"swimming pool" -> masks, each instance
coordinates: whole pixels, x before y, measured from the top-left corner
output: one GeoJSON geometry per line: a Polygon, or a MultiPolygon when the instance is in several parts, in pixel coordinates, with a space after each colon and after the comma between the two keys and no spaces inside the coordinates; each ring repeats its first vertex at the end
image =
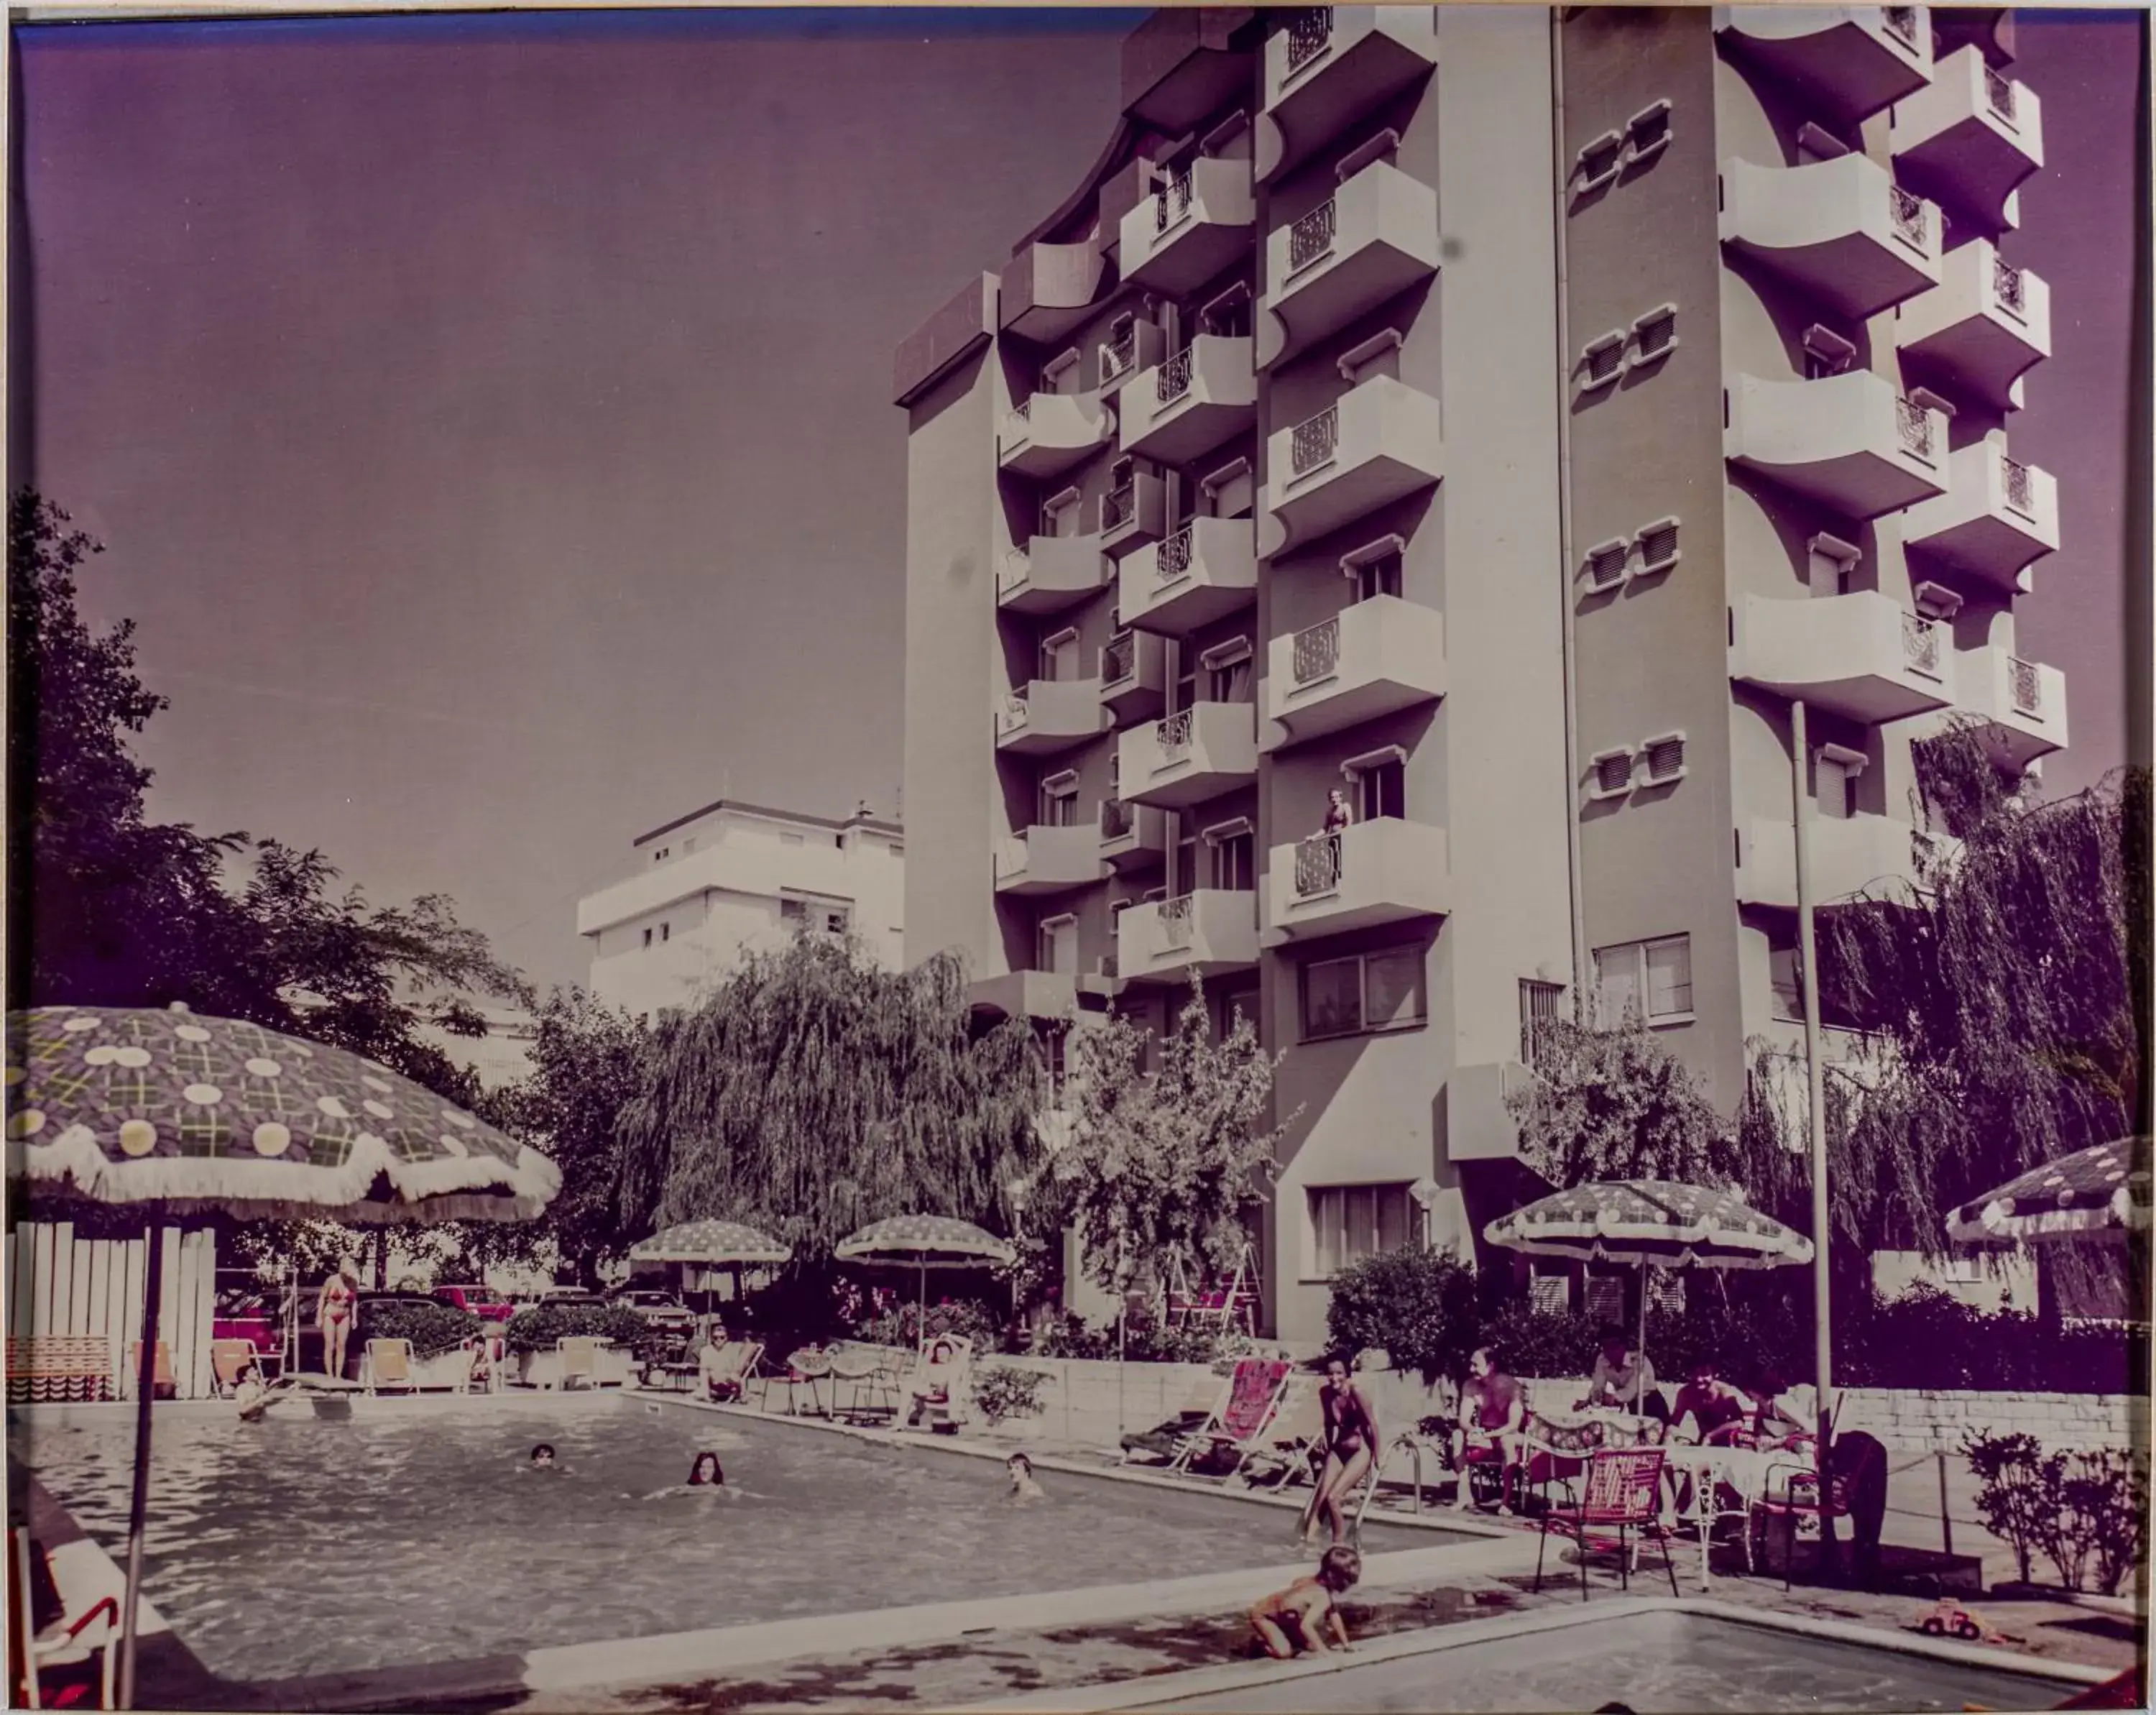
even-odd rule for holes
{"type": "MultiPolygon", "coordinates": [[[[563,1399],[376,1403],[338,1421],[281,1407],[259,1425],[242,1425],[230,1411],[160,1411],[146,1549],[146,1593],[213,1673],[254,1681],[476,1656],[1025,1591],[1055,1591],[1274,1565],[1292,1558],[1292,1515],[1214,1497],[1046,1471],[1047,1503],[1013,1507],[1000,1463],[612,1395],[563,1399]],[[703,1447],[720,1451],[735,1498],[668,1493],[703,1447]],[[531,1446],[551,1441],[567,1470],[546,1476],[524,1468],[531,1446]]],[[[116,1553],[124,1540],[133,1415],[115,1409],[36,1412],[20,1445],[36,1474],[91,1536],[116,1553]]],[[[1365,1536],[1371,1550],[1441,1547],[1466,1538],[1373,1523],[1365,1536]]]]}

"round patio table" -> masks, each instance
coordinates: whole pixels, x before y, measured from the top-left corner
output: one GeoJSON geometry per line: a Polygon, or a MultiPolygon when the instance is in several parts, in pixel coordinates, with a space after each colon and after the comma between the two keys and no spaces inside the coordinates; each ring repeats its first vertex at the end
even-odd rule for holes
{"type": "Polygon", "coordinates": [[[1757,1505],[1771,1496],[1779,1476],[1786,1492],[1787,1474],[1810,1470],[1810,1463],[1802,1456],[1781,1450],[1678,1442],[1664,1442],[1665,1472],[1672,1478],[1682,1472],[1691,1480],[1686,1504],[1677,1511],[1680,1522],[1697,1527],[1700,1538],[1702,1589],[1709,1587],[1708,1548],[1712,1528],[1724,1517],[1742,1520],[1748,1569],[1751,1563],[1751,1519],[1757,1505]],[[1724,1507],[1719,1499],[1725,1487],[1738,1497],[1738,1507],[1724,1507]]]}

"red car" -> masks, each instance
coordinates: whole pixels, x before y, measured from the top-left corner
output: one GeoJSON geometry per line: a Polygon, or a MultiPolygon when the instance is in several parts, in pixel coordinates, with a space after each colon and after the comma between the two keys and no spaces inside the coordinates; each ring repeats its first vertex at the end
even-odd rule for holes
{"type": "Polygon", "coordinates": [[[218,1340],[236,1339],[247,1340],[259,1353],[275,1353],[281,1348],[279,1305],[275,1294],[228,1290],[218,1292],[213,1308],[213,1338],[218,1340]]]}
{"type": "Polygon", "coordinates": [[[457,1285],[435,1287],[433,1297],[491,1322],[506,1322],[515,1315],[516,1307],[501,1294],[483,1285],[457,1285]]]}

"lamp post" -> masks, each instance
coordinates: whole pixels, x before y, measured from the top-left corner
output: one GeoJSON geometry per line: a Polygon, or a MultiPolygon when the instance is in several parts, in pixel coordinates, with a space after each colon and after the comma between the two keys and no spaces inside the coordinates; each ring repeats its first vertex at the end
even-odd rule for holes
{"type": "Polygon", "coordinates": [[[1830,1553],[1833,1540],[1830,1508],[1827,1505],[1831,1430],[1831,1342],[1828,1171],[1815,914],[1810,870],[1812,826],[1816,806],[1808,783],[1810,757],[1806,705],[1800,698],[1790,705],[1794,855],[1807,1099],[1806,1110],[1811,1173],[1811,1208],[1814,1249],[1815,1354],[1817,1420],[1816,1456],[1820,1486],[1822,1558],[1830,1553]]]}

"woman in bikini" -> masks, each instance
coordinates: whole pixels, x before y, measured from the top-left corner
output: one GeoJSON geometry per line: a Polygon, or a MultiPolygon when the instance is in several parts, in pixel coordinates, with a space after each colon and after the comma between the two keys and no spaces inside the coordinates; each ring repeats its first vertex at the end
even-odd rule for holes
{"type": "Polygon", "coordinates": [[[341,1378],[344,1371],[347,1346],[356,1305],[357,1283],[348,1271],[341,1268],[324,1282],[318,1297],[316,1320],[324,1340],[324,1374],[332,1378],[341,1378]]]}
{"type": "Polygon", "coordinates": [[[1334,1546],[1344,1543],[1349,1532],[1344,1502],[1363,1481],[1382,1442],[1374,1410],[1352,1378],[1346,1359],[1337,1356],[1327,1359],[1319,1396],[1325,1428],[1325,1457],[1314,1495],[1302,1517],[1305,1538],[1320,1518],[1328,1520],[1334,1546]]]}

